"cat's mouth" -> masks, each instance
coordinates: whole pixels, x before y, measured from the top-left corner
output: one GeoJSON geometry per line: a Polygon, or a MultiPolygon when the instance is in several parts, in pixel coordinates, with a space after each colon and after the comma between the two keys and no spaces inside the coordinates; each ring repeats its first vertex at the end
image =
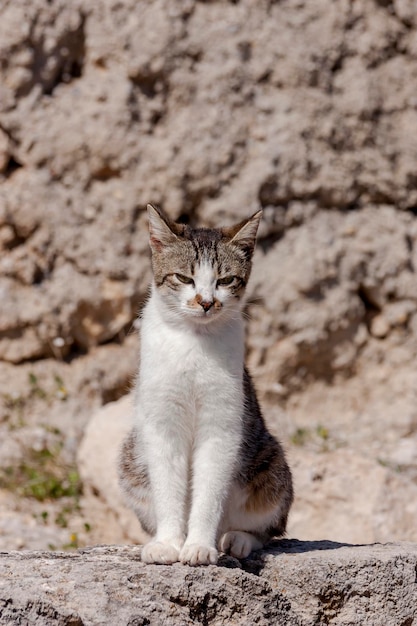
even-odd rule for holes
{"type": "Polygon", "coordinates": [[[187,303],[187,313],[195,322],[203,324],[207,324],[214,320],[218,318],[222,310],[222,304],[216,300],[211,303],[199,302],[194,301],[187,303]]]}
{"type": "Polygon", "coordinates": [[[222,308],[222,303],[217,298],[205,299],[198,293],[195,297],[187,302],[187,310],[197,321],[208,322],[217,317],[222,308]]]}
{"type": "Polygon", "coordinates": [[[210,309],[206,311],[202,309],[198,309],[193,307],[188,309],[188,314],[195,320],[200,323],[210,323],[214,319],[218,317],[220,309],[210,309]]]}

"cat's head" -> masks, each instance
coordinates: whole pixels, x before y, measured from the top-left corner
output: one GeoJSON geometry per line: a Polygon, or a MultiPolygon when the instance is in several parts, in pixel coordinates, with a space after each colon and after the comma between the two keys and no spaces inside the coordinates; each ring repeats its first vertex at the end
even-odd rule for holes
{"type": "Polygon", "coordinates": [[[173,320],[178,319],[188,320],[197,324],[211,324],[217,320],[234,318],[241,305],[241,299],[250,274],[257,231],[262,212],[260,210],[248,219],[234,226],[225,228],[192,228],[187,225],[172,222],[159,210],[148,204],[150,239],[154,284],[173,320]]]}

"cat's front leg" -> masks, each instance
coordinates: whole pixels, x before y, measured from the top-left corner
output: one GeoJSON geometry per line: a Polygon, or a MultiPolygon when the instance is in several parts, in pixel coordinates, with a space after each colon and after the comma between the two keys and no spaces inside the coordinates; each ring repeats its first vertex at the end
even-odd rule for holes
{"type": "Polygon", "coordinates": [[[181,435],[181,430],[178,426],[179,417],[175,415],[172,407],[166,407],[163,411],[164,415],[171,414],[171,419],[163,424],[156,418],[150,416],[143,429],[143,436],[145,444],[151,492],[156,521],[156,532],[152,539],[143,547],[141,557],[143,562],[150,563],[170,564],[178,561],[180,551],[184,543],[186,526],[186,507],[188,463],[188,453],[187,442],[181,435]]]}
{"type": "Polygon", "coordinates": [[[183,540],[174,538],[163,541],[158,541],[157,539],[153,539],[142,548],[141,559],[144,563],[163,564],[171,564],[176,562],[179,560],[179,556],[183,540]]]}
{"type": "Polygon", "coordinates": [[[191,509],[188,524],[188,532],[186,541],[180,553],[180,562],[192,565],[202,565],[215,564],[218,559],[218,553],[216,545],[219,525],[223,510],[223,505],[228,494],[235,466],[240,437],[240,426],[238,416],[235,421],[225,419],[225,423],[230,423],[230,431],[222,425],[216,423],[212,410],[207,412],[207,421],[198,433],[193,462],[193,476],[191,509]]]}
{"type": "Polygon", "coordinates": [[[224,458],[230,456],[230,450],[224,449],[221,441],[214,439],[207,441],[196,450],[193,468],[193,483],[192,504],[189,518],[187,539],[180,553],[179,558],[181,562],[191,565],[206,565],[218,563],[218,552],[216,548],[218,528],[222,514],[224,501],[227,495],[230,481],[231,471],[234,459],[224,458]]]}
{"type": "Polygon", "coordinates": [[[209,545],[204,545],[201,541],[194,543],[186,543],[180,552],[179,560],[183,563],[191,566],[216,564],[218,560],[218,551],[216,547],[209,545]]]}

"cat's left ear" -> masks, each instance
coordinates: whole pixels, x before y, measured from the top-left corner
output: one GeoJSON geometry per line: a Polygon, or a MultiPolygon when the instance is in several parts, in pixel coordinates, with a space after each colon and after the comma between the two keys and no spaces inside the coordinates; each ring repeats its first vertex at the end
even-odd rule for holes
{"type": "Polygon", "coordinates": [[[177,235],[173,231],[174,224],[158,209],[157,209],[150,204],[147,204],[147,209],[149,221],[150,245],[152,250],[155,250],[159,252],[166,246],[175,243],[177,239],[177,235]]]}
{"type": "Polygon", "coordinates": [[[252,254],[255,246],[257,232],[262,214],[262,210],[258,210],[253,216],[233,227],[224,230],[225,234],[231,237],[231,242],[243,248],[252,254]]]}

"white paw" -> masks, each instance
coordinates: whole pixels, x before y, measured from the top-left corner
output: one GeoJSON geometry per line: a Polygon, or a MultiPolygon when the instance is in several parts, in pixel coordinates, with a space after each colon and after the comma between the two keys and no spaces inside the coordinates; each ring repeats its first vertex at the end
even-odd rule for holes
{"type": "Polygon", "coordinates": [[[262,543],[252,534],[241,531],[229,531],[222,536],[219,543],[220,550],[232,556],[240,559],[245,558],[255,549],[259,549],[262,547],[262,543]]]}
{"type": "Polygon", "coordinates": [[[146,563],[171,564],[179,560],[179,547],[170,542],[152,540],[142,547],[141,560],[146,563]]]}
{"type": "Polygon", "coordinates": [[[182,563],[192,565],[190,566],[203,565],[216,564],[218,559],[218,553],[217,549],[213,547],[194,543],[195,544],[185,544],[180,553],[179,559],[182,563]]]}

